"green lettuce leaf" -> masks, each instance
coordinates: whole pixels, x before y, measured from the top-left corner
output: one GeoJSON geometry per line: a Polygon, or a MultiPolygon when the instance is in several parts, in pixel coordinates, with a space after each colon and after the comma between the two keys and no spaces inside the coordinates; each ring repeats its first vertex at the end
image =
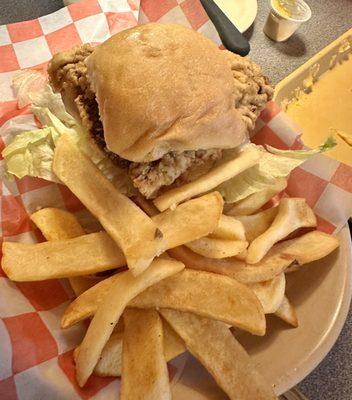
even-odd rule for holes
{"type": "Polygon", "coordinates": [[[336,140],[333,136],[329,136],[323,144],[314,149],[304,150],[285,150],[277,149],[269,145],[266,145],[267,150],[274,154],[283,156],[291,158],[299,159],[304,161],[311,156],[333,149],[337,144],[336,140]]]}
{"type": "Polygon", "coordinates": [[[8,177],[14,176],[21,178],[28,175],[41,178],[55,182],[60,182],[52,171],[52,167],[55,145],[60,136],[64,134],[68,134],[78,146],[119,190],[127,194],[131,194],[133,190],[133,186],[126,173],[112,162],[94,143],[85,129],[79,123],[71,124],[69,128],[46,107],[32,107],[32,111],[44,126],[44,128],[18,134],[10,144],[6,146],[2,153],[6,163],[8,177]]]}
{"type": "Polygon", "coordinates": [[[12,82],[12,86],[16,95],[19,108],[22,108],[29,104],[42,108],[47,108],[57,117],[68,126],[74,125],[76,122],[74,118],[66,110],[65,106],[59,93],[54,93],[45,76],[40,72],[33,70],[23,70],[15,74],[12,82]]]}
{"type": "Polygon", "coordinates": [[[44,128],[24,132],[15,136],[14,140],[3,150],[2,154],[5,159],[8,177],[15,176],[20,179],[26,176],[32,176],[41,178],[55,182],[59,182],[59,180],[52,171],[52,167],[55,145],[60,136],[67,133],[78,144],[82,131],[68,127],[46,107],[39,107],[33,106],[32,111],[44,126],[44,128]]]}
{"type": "Polygon", "coordinates": [[[40,177],[47,180],[58,182],[59,180],[52,171],[52,163],[54,152],[54,143],[57,133],[54,128],[49,127],[45,128],[26,132],[17,135],[13,141],[3,150],[2,154],[5,160],[7,169],[7,174],[9,177],[14,176],[21,178],[28,175],[29,176],[40,177]]]}
{"type": "Polygon", "coordinates": [[[300,165],[306,160],[314,155],[330,150],[336,145],[334,138],[330,137],[320,146],[311,150],[282,150],[276,149],[267,145],[268,152],[262,148],[258,147],[263,154],[256,165],[248,169],[237,176],[223,183],[216,188],[222,195],[227,203],[233,203],[242,200],[250,195],[264,190],[274,185],[277,178],[287,178],[290,172],[300,165]]]}
{"type": "Polygon", "coordinates": [[[125,171],[113,164],[103,151],[98,148],[82,125],[72,116],[66,110],[60,95],[53,92],[45,77],[37,71],[23,71],[16,75],[13,81],[13,86],[17,96],[19,108],[31,104],[31,109],[44,128],[24,132],[16,135],[13,141],[3,150],[2,154],[5,160],[8,178],[14,177],[21,178],[25,176],[33,176],[56,182],[59,181],[52,170],[53,157],[56,143],[62,134],[68,134],[80,148],[118,189],[124,193],[129,194],[134,192],[133,186],[125,171]]]}

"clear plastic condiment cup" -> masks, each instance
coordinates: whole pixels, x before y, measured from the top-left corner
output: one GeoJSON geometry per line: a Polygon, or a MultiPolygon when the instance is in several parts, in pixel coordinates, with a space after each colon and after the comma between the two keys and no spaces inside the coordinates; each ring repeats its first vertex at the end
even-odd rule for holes
{"type": "Polygon", "coordinates": [[[309,20],[312,14],[309,5],[302,0],[291,1],[290,7],[287,7],[280,5],[280,0],[271,0],[271,10],[269,14],[263,30],[266,35],[273,40],[279,42],[287,40],[299,27],[303,23],[309,20]]]}

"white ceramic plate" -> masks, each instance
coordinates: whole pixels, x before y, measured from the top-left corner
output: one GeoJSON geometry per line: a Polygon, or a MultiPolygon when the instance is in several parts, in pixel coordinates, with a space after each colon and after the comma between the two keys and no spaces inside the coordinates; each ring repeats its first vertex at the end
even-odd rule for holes
{"type": "MultiPolygon", "coordinates": [[[[310,373],[323,359],[336,341],[346,319],[351,298],[352,278],[351,242],[349,230],[346,225],[339,235],[341,243],[340,249],[324,259],[305,266],[299,271],[287,275],[287,281],[288,297],[296,308],[300,326],[294,330],[273,316],[269,318],[267,335],[263,337],[241,334],[238,338],[251,355],[254,362],[262,373],[274,386],[277,394],[281,394],[293,387],[310,373]]],[[[174,399],[211,400],[223,400],[227,398],[200,364],[194,358],[189,357],[179,381],[173,388],[174,399]]]]}
{"type": "Polygon", "coordinates": [[[242,33],[244,32],[251,26],[255,19],[257,14],[257,0],[214,0],[217,5],[221,8],[224,13],[238,29],[242,33]]]}

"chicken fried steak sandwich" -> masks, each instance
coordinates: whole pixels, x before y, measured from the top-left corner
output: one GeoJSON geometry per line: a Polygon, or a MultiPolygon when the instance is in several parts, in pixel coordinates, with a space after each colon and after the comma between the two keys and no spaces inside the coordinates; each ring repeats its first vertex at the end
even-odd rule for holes
{"type": "Polygon", "coordinates": [[[257,65],[248,59],[218,48],[214,43],[197,32],[175,24],[150,23],[121,32],[95,48],[85,45],[55,55],[49,65],[49,77],[54,90],[60,92],[69,111],[80,117],[82,123],[98,146],[106,152],[111,160],[119,166],[125,168],[135,187],[148,199],[156,197],[167,187],[188,182],[209,170],[222,156],[223,150],[237,147],[244,141],[260,113],[272,96],[273,90],[257,65]]]}

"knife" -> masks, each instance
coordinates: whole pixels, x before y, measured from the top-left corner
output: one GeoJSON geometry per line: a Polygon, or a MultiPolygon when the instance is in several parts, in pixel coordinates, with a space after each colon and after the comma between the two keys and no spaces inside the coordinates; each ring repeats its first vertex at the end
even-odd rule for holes
{"type": "Polygon", "coordinates": [[[228,18],[213,0],[200,0],[203,7],[217,30],[221,40],[225,48],[230,51],[239,55],[244,56],[248,54],[250,50],[250,46],[248,41],[228,18]]]}

